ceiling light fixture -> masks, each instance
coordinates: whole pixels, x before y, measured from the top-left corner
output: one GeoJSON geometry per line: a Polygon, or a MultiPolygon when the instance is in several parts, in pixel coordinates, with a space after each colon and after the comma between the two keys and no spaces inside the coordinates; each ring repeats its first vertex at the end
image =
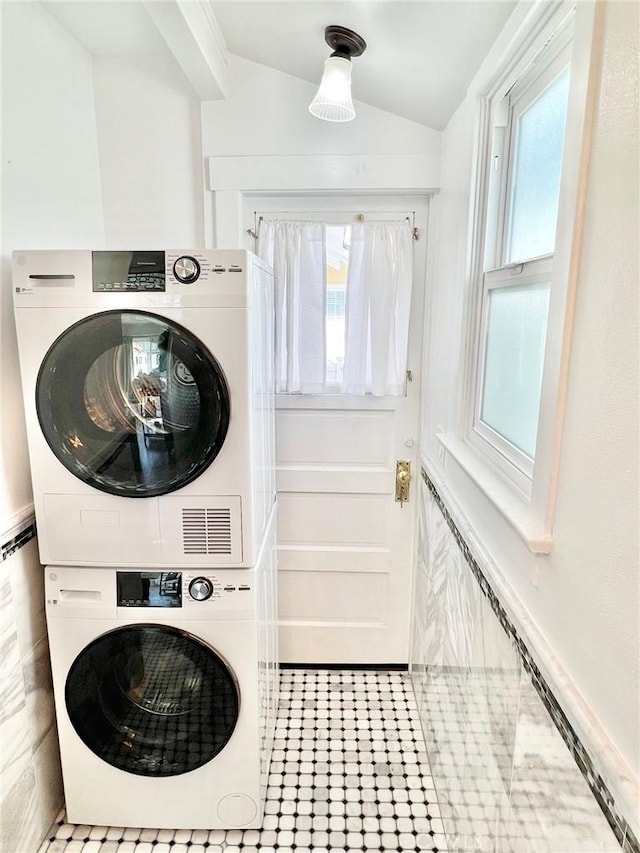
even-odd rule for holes
{"type": "Polygon", "coordinates": [[[325,28],[325,40],[334,51],[325,62],[323,77],[316,95],[309,107],[311,114],[323,120],[335,122],[351,121],[355,116],[351,93],[351,58],[362,54],[366,48],[366,41],[352,30],[340,26],[332,25],[325,28]]]}

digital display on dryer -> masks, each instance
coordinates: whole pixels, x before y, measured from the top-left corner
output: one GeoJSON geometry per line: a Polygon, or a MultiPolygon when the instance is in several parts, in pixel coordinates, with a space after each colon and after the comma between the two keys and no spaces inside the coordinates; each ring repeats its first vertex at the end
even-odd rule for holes
{"type": "Polygon", "coordinates": [[[165,268],[165,253],[161,251],[92,251],[92,291],[97,292],[164,292],[166,283],[165,268]]]}
{"type": "Polygon", "coordinates": [[[174,571],[162,571],[148,572],[128,571],[126,572],[116,572],[117,580],[117,607],[123,607],[178,608],[182,606],[182,572],[174,571]]]}

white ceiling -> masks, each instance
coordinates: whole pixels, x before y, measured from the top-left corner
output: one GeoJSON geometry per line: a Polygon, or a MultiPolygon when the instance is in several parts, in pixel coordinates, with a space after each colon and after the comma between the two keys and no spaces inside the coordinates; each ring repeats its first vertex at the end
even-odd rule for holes
{"type": "Polygon", "coordinates": [[[167,47],[141,2],[137,0],[69,0],[49,0],[43,4],[74,37],[91,53],[98,56],[111,55],[131,55],[135,53],[152,53],[165,52],[167,47]]]}
{"type": "MultiPolygon", "coordinates": [[[[349,27],[364,37],[368,45],[364,55],[353,60],[353,97],[358,100],[436,129],[443,128],[463,98],[469,83],[516,4],[515,0],[365,0],[341,2],[319,2],[315,0],[287,0],[278,3],[267,0],[232,0],[210,4],[230,53],[318,84],[324,61],[331,52],[324,40],[324,28],[331,23],[349,27]]],[[[86,2],[82,0],[53,0],[45,4],[61,23],[92,53],[103,55],[166,50],[166,46],[142,4],[136,0],[86,2]]]]}
{"type": "Polygon", "coordinates": [[[507,0],[413,0],[369,0],[365,2],[317,2],[310,0],[295,2],[244,2],[213,2],[212,7],[230,52],[315,83],[319,83],[324,61],[332,52],[324,40],[325,25],[336,24],[355,30],[367,41],[365,54],[353,60],[352,91],[354,98],[436,129],[442,129],[460,103],[473,76],[516,4],[507,0]]]}

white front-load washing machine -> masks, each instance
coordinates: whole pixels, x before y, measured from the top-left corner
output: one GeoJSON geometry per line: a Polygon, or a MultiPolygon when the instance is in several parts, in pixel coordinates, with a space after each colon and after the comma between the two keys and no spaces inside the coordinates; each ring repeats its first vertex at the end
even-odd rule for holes
{"type": "Polygon", "coordinates": [[[275,498],[273,386],[273,281],[271,272],[254,254],[243,251],[74,251],[17,251],[13,258],[13,290],[40,555],[43,565],[144,567],[253,566],[275,498]]]}
{"type": "Polygon", "coordinates": [[[277,680],[274,609],[275,581],[275,543],[272,524],[255,569],[147,571],[128,568],[46,567],[46,608],[67,815],[70,822],[91,825],[188,829],[256,827],[261,823],[268,762],[275,725],[277,680]]]}

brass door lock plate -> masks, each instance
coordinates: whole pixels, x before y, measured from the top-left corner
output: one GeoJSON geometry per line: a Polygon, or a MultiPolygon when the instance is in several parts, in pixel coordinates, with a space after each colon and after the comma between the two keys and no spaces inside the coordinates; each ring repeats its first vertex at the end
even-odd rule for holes
{"type": "Polygon", "coordinates": [[[403,504],[409,500],[409,492],[411,477],[411,462],[404,460],[397,460],[396,465],[396,477],[395,500],[403,504]]]}

